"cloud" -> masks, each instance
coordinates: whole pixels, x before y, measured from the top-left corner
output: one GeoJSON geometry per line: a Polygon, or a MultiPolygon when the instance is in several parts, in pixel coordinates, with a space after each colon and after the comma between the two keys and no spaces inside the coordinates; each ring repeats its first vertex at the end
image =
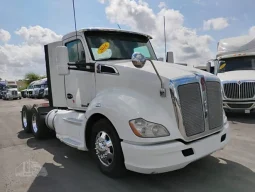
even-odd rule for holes
{"type": "Polygon", "coordinates": [[[249,35],[254,36],[255,36],[255,26],[252,26],[249,30],[249,35]]]}
{"type": "Polygon", "coordinates": [[[20,36],[29,44],[47,44],[47,43],[55,41],[57,39],[61,39],[62,36],[60,35],[58,35],[53,31],[47,28],[41,28],[43,27],[36,25],[38,26],[30,26],[29,28],[23,27],[22,26],[19,30],[15,31],[16,34],[20,36]]]}
{"type": "Polygon", "coordinates": [[[212,37],[208,35],[198,35],[195,29],[191,29],[184,26],[184,17],[178,10],[170,9],[165,7],[161,8],[159,12],[155,12],[142,0],[136,1],[132,0],[105,0],[101,3],[106,3],[105,13],[110,22],[128,26],[132,30],[141,32],[148,33],[153,36],[152,44],[156,52],[158,57],[162,57],[164,54],[164,39],[163,22],[163,18],[165,15],[166,23],[166,34],[168,50],[174,51],[175,62],[185,62],[191,65],[197,65],[201,63],[205,63],[208,59],[212,58],[213,55],[209,48],[210,43],[213,41],[212,37]]]}
{"type": "Polygon", "coordinates": [[[0,41],[3,41],[5,43],[10,40],[11,36],[9,32],[5,30],[1,29],[0,30],[0,41]]]}
{"type": "Polygon", "coordinates": [[[30,72],[35,72],[39,74],[45,74],[45,65],[44,52],[43,45],[51,42],[60,40],[62,36],[57,34],[53,31],[47,28],[44,28],[40,26],[31,26],[27,28],[23,27],[14,32],[18,35],[22,37],[24,41],[21,43],[16,45],[12,44],[5,44],[0,47],[0,69],[1,67],[0,76],[3,79],[18,79],[24,77],[25,73],[30,72]]]}
{"type": "Polygon", "coordinates": [[[218,18],[213,18],[206,21],[204,21],[203,25],[203,29],[206,30],[221,30],[229,26],[228,19],[226,18],[220,17],[218,18]]]}
{"type": "Polygon", "coordinates": [[[165,8],[167,7],[165,2],[160,2],[158,6],[160,9],[165,8]]]}

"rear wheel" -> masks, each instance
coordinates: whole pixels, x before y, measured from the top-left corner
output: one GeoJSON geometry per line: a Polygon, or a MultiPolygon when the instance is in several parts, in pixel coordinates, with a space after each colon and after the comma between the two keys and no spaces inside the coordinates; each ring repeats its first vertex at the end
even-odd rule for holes
{"type": "Polygon", "coordinates": [[[32,132],[35,138],[38,139],[43,139],[47,138],[52,135],[52,131],[46,126],[45,121],[45,115],[41,115],[38,110],[36,106],[35,105],[32,109],[32,118],[31,122],[32,132]]]}
{"type": "Polygon", "coordinates": [[[22,126],[23,128],[26,133],[30,133],[31,131],[32,114],[32,106],[30,105],[24,105],[22,109],[21,114],[22,126]]]}
{"type": "Polygon", "coordinates": [[[126,171],[124,164],[124,159],[119,137],[115,129],[111,123],[106,119],[101,119],[93,125],[92,130],[90,142],[91,151],[93,156],[96,161],[99,168],[103,173],[111,177],[117,177],[124,176],[126,171]]]}

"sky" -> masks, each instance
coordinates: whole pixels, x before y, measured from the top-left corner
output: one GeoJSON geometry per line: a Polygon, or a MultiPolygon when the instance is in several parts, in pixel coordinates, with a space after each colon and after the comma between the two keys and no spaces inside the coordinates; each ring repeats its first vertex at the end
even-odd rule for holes
{"type": "MultiPolygon", "coordinates": [[[[152,44],[158,57],[164,56],[163,16],[166,20],[167,51],[173,51],[175,62],[179,62],[186,63],[190,65],[198,65],[205,64],[207,60],[215,57],[217,47],[217,43],[220,39],[242,35],[250,35],[255,36],[255,14],[253,6],[253,0],[159,0],[75,0],[77,28],[100,27],[118,28],[117,24],[123,29],[147,33],[153,37],[152,44]]],[[[0,78],[9,80],[22,79],[27,72],[34,72],[40,75],[45,75],[45,62],[43,45],[55,41],[61,40],[62,36],[74,30],[74,24],[72,6],[72,0],[46,0],[42,1],[26,0],[11,0],[2,2],[0,8],[0,78]]]]}

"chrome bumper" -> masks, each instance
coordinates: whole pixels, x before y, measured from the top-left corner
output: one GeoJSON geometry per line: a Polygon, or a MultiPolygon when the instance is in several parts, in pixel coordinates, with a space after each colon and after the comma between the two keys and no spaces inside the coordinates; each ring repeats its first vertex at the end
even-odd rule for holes
{"type": "Polygon", "coordinates": [[[226,100],[228,101],[224,100],[226,101],[223,100],[223,107],[225,111],[229,111],[244,112],[246,113],[255,112],[255,100],[247,101],[239,102],[241,101],[232,101],[226,100]]]}

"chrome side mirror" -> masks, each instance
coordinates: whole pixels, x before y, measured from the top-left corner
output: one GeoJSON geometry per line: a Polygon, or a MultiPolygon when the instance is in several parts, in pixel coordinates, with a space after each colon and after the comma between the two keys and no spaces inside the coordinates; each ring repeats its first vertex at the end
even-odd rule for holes
{"type": "Polygon", "coordinates": [[[206,71],[209,72],[211,71],[211,63],[209,62],[207,62],[206,67],[206,71]]]}
{"type": "Polygon", "coordinates": [[[146,61],[146,60],[150,61],[150,62],[152,65],[159,79],[161,84],[160,95],[162,97],[166,97],[166,88],[165,90],[163,82],[154,64],[151,60],[147,58],[142,54],[138,52],[134,52],[136,53],[133,53],[131,58],[133,65],[137,68],[141,68],[145,65],[146,61]]]}
{"type": "Polygon", "coordinates": [[[211,60],[207,62],[206,67],[206,71],[210,73],[215,74],[215,67],[217,67],[217,63],[216,65],[215,60],[211,60]],[[213,61],[213,66],[212,64],[213,61]]]}
{"type": "Polygon", "coordinates": [[[134,52],[132,55],[131,59],[133,64],[136,68],[141,68],[145,65],[146,61],[146,57],[142,54],[138,52],[134,52]]]}

